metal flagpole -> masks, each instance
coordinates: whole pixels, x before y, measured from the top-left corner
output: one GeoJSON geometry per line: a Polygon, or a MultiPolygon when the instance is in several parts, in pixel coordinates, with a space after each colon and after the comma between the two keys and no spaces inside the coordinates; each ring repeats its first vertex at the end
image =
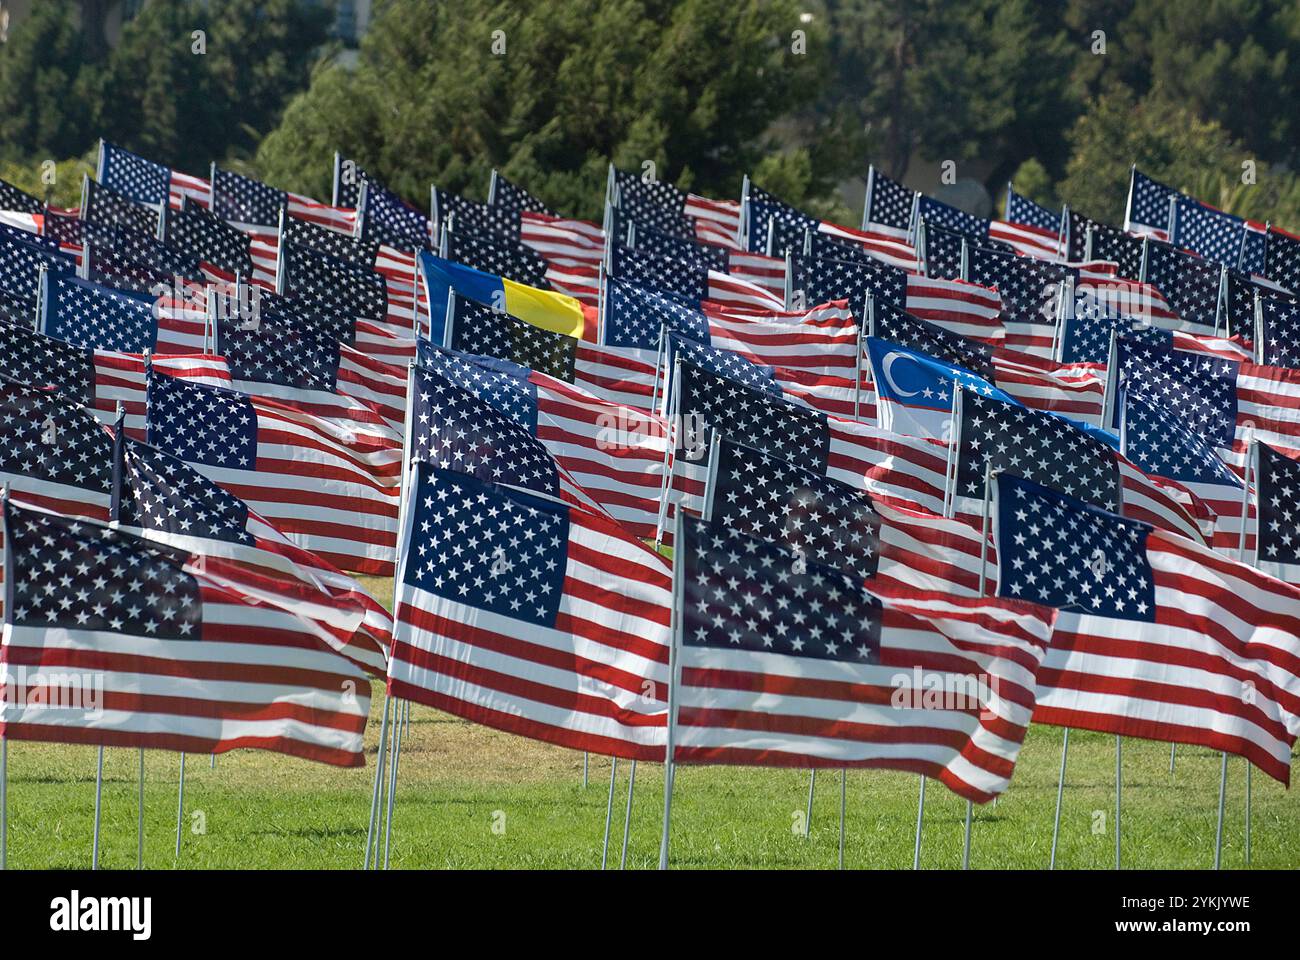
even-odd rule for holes
{"type": "Polygon", "coordinates": [[[137,869],[143,869],[144,830],[145,784],[145,755],[144,748],[139,749],[139,792],[138,815],[137,846],[137,869]]]}
{"type": "Polygon", "coordinates": [[[847,775],[847,768],[841,768],[841,774],[839,850],[839,869],[844,870],[845,836],[846,783],[847,775]]]}
{"type": "Polygon", "coordinates": [[[385,763],[384,758],[387,745],[388,724],[391,701],[391,695],[386,691],[381,723],[380,740],[375,764],[376,768],[372,793],[372,802],[367,833],[363,870],[369,869],[371,852],[380,801],[385,763]]]}
{"type": "Polygon", "coordinates": [[[607,805],[601,861],[601,871],[606,870],[610,833],[612,822],[612,814],[616,782],[617,766],[617,757],[611,757],[611,771],[607,801],[607,805]]]}
{"type": "Polygon", "coordinates": [[[926,778],[923,774],[920,778],[920,786],[917,822],[916,826],[913,867],[914,870],[919,870],[921,846],[922,828],[926,783],[926,778]]]}
{"type": "Polygon", "coordinates": [[[1169,765],[1169,771],[1170,775],[1173,775],[1175,771],[1176,751],[1176,743],[1171,742],[1169,765]]]}
{"type": "Polygon", "coordinates": [[[656,533],[654,546],[657,552],[661,544],[667,520],[668,505],[675,465],[670,458],[675,446],[676,437],[675,433],[680,432],[682,425],[678,423],[675,431],[673,425],[673,418],[678,415],[679,407],[680,377],[680,357],[675,357],[674,362],[674,374],[672,382],[672,397],[665,389],[665,417],[669,424],[669,436],[667,440],[663,464],[663,479],[658,513],[656,523],[656,533]]]}
{"type": "Polygon", "coordinates": [[[1066,766],[1070,728],[1066,726],[1063,737],[1061,760],[1052,838],[1051,853],[1049,863],[1049,870],[1054,869],[1058,845],[1059,830],[1063,793],[1064,775],[1066,766]]]}
{"type": "MultiPolygon", "coordinates": [[[[990,514],[991,481],[993,475],[991,459],[985,461],[984,494],[982,507],[981,552],[978,587],[978,595],[984,597],[987,580],[987,543],[989,534],[990,514]]],[[[963,850],[962,870],[969,869],[973,812],[973,802],[968,799],[966,805],[963,850]]]]}
{"type": "Polygon", "coordinates": [[[1225,808],[1226,780],[1228,756],[1225,750],[1221,756],[1221,777],[1219,795],[1214,858],[1214,869],[1219,871],[1221,864],[1223,825],[1225,808]]]}
{"type": "Polygon", "coordinates": [[[8,823],[7,810],[7,739],[0,734],[0,870],[7,870],[7,827],[8,823]]]}
{"type": "Polygon", "coordinates": [[[676,719],[677,691],[680,672],[679,641],[683,587],[682,583],[683,571],[681,545],[683,530],[683,514],[679,511],[675,519],[675,533],[673,563],[673,600],[671,612],[671,627],[667,726],[666,731],[664,805],[659,862],[659,870],[668,869],[668,860],[672,793],[675,773],[674,754],[676,719]]]}
{"type": "Polygon", "coordinates": [[[175,856],[179,858],[181,847],[185,775],[186,754],[182,751],[180,755],[180,769],[178,793],[178,805],[175,856]]]}
{"type": "Polygon", "coordinates": [[[811,773],[807,804],[805,820],[805,826],[804,835],[806,839],[810,836],[810,829],[816,778],[816,769],[814,768],[809,772],[811,773]]]}
{"type": "MultiPolygon", "coordinates": [[[[392,823],[395,800],[395,791],[400,759],[401,742],[400,727],[395,726],[390,748],[391,762],[388,787],[387,810],[385,825],[384,856],[383,870],[389,869],[389,863],[392,823]]],[[[401,708],[399,703],[399,718],[401,708]]]]}
{"type": "Polygon", "coordinates": [[[1115,869],[1119,870],[1121,866],[1121,811],[1122,789],[1122,747],[1121,738],[1117,733],[1115,746],[1116,766],[1115,809],[1115,869]]]}
{"type": "Polygon", "coordinates": [[[104,747],[100,745],[98,749],[93,835],[92,858],[92,870],[98,870],[98,864],[103,776],[104,747]]]}
{"type": "Polygon", "coordinates": [[[637,760],[633,759],[631,764],[625,813],[625,819],[623,831],[622,849],[620,860],[620,870],[625,869],[627,856],[634,789],[637,765],[637,760]]]}
{"type": "Polygon", "coordinates": [[[589,754],[584,750],[583,759],[583,765],[582,786],[584,790],[588,787],[589,781],[589,754]]]}
{"type": "Polygon", "coordinates": [[[370,824],[365,831],[365,859],[361,861],[361,869],[370,870],[370,842],[374,837],[374,822],[380,812],[380,798],[383,788],[383,753],[389,744],[389,710],[394,698],[386,690],[383,694],[383,718],[380,722],[380,749],[374,758],[374,786],[370,796],[370,824]]]}

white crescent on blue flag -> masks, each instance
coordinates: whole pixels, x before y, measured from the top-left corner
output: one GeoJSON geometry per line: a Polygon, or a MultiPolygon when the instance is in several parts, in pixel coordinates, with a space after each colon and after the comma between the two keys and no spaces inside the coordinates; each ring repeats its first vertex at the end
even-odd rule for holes
{"type": "Polygon", "coordinates": [[[877,393],[880,424],[882,428],[904,435],[946,440],[951,438],[954,382],[963,389],[1019,406],[1019,402],[982,377],[962,367],[942,361],[924,353],[876,337],[868,337],[865,342],[877,393]]]}

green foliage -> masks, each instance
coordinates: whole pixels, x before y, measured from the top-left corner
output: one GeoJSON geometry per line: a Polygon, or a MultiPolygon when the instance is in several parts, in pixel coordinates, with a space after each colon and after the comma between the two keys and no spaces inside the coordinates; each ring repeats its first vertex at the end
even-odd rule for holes
{"type": "Polygon", "coordinates": [[[50,160],[19,161],[11,160],[0,161],[0,178],[36,197],[44,199],[56,207],[73,208],[79,206],[83,179],[85,175],[94,176],[95,150],[82,156],[58,161],[50,160]]]}
{"type": "Polygon", "coordinates": [[[118,45],[96,60],[101,44],[78,24],[77,5],[66,0],[42,0],[16,28],[9,42],[0,49],[0,151],[10,159],[65,157],[89,149],[99,136],[188,171],[203,172],[212,160],[252,151],[261,136],[275,125],[286,98],[306,82],[326,35],[329,11],[301,0],[228,0],[217,10],[198,0],[153,0],[123,26],[118,45]]]}
{"type": "Polygon", "coordinates": [[[1131,162],[1136,164],[1147,174],[1230,212],[1287,226],[1300,224],[1300,190],[1295,177],[1256,159],[1215,122],[1203,119],[1188,107],[1173,107],[1154,96],[1138,102],[1126,88],[1116,87],[1092,101],[1086,113],[1069,133],[1071,156],[1066,176],[1059,185],[1060,198],[1087,216],[1114,223],[1122,222],[1131,162]],[[1256,184],[1242,183],[1243,162],[1254,161],[1256,184]]]}
{"type": "MultiPolygon", "coordinates": [[[[634,170],[653,160],[658,178],[716,196],[738,196],[742,174],[755,168],[774,142],[769,125],[814,98],[827,77],[821,40],[813,29],[806,54],[792,53],[792,31],[804,28],[793,0],[735,2],[731,0],[575,0],[492,4],[470,0],[451,0],[432,9],[418,0],[395,0],[385,6],[363,41],[355,70],[336,64],[317,70],[310,89],[290,105],[280,128],[264,141],[256,159],[263,175],[291,189],[323,193],[332,151],[338,148],[406,197],[424,198],[430,184],[481,197],[494,165],[563,211],[598,216],[608,161],[634,170]]],[[[823,193],[833,181],[812,145],[809,155],[816,190],[823,193]]]]}
{"type": "Polygon", "coordinates": [[[1010,181],[1018,193],[1046,207],[1053,208],[1059,204],[1048,172],[1039,160],[1032,157],[1019,165],[1010,181]]]}

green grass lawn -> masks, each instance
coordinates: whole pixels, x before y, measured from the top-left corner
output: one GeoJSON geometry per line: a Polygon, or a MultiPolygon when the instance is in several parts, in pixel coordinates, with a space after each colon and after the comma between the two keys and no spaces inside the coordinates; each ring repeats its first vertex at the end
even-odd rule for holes
{"type": "MultiPolygon", "coordinates": [[[[416,706],[401,758],[391,862],[395,868],[599,868],[609,774],[609,760],[592,757],[589,786],[582,788],[582,755],[493,731],[416,706]]],[[[341,770],[252,750],[220,756],[213,770],[206,755],[188,757],[182,851],[175,857],[178,755],[150,751],[146,757],[146,866],[152,868],[356,868],[362,857],[382,696],[377,686],[366,769],[341,770]]],[[[798,831],[808,792],[808,771],[710,767],[679,769],[674,798],[672,864],[684,868],[834,868],[838,859],[839,772],[824,771],[818,775],[810,837],[798,831]]],[[[1209,868],[1212,862],[1220,757],[1208,750],[1180,747],[1172,776],[1166,744],[1124,741],[1123,864],[1133,868],[1209,868]]],[[[95,748],[12,742],[9,752],[10,868],[84,868],[90,865],[95,773],[95,748]]],[[[997,804],[975,809],[973,868],[1045,867],[1048,861],[1061,738],[1057,728],[1032,728],[1009,791],[997,804]]],[[[1109,868],[1113,863],[1114,737],[1075,731],[1071,737],[1058,867],[1109,868]]],[[[846,866],[858,868],[908,868],[912,859],[919,778],[894,772],[856,771],[848,773],[846,866]]],[[[124,748],[106,751],[101,867],[130,868],[135,865],[139,753],[124,748]]],[[[1257,772],[1253,781],[1252,867],[1300,866],[1300,801],[1257,772]]],[[[965,803],[932,781],[927,789],[922,867],[959,868],[965,803]]],[[[656,865],[663,800],[661,767],[638,766],[627,866],[640,869],[656,865]]],[[[1245,761],[1230,762],[1223,865],[1244,867],[1245,761]]],[[[628,764],[620,762],[610,866],[618,867],[628,764]]]]}
{"type": "MultiPolygon", "coordinates": [[[[401,754],[390,863],[394,868],[599,868],[610,772],[609,759],[591,757],[588,787],[582,788],[582,754],[501,733],[417,706],[401,754]]],[[[175,853],[179,755],[156,752],[146,754],[146,868],[359,868],[363,854],[382,707],[382,685],[375,684],[365,769],[343,770],[254,750],[219,756],[213,769],[207,756],[188,757],[181,854],[175,853]]],[[[801,832],[809,785],[809,771],[722,767],[679,768],[674,793],[671,864],[683,868],[834,868],[838,861],[839,771],[819,772],[809,836],[801,832]]],[[[1173,775],[1169,772],[1169,745],[1128,739],[1123,745],[1123,865],[1132,868],[1211,868],[1221,754],[1180,746],[1173,775]]],[[[9,867],[14,868],[85,868],[91,864],[96,748],[12,742],[9,751],[9,867]]],[[[1062,730],[1035,726],[1030,730],[1009,791],[997,804],[975,808],[971,863],[973,868],[1045,868],[1049,862],[1062,730]]],[[[1078,731],[1071,734],[1058,860],[1061,869],[1112,868],[1114,861],[1115,737],[1078,731]]],[[[914,774],[852,770],[847,777],[846,867],[908,869],[912,865],[919,780],[914,774]]],[[[138,750],[106,750],[100,867],[132,868],[136,865],[138,750]]],[[[1257,771],[1253,779],[1252,867],[1300,867],[1300,800],[1257,771]]],[[[961,865],[965,802],[933,781],[927,786],[921,867],[955,868],[961,865]]],[[[662,766],[638,766],[627,867],[657,867],[663,804],[662,766]]],[[[1245,761],[1230,760],[1223,866],[1245,868],[1245,761]]],[[[629,764],[621,761],[614,806],[610,866],[618,867],[629,764]]],[[[391,580],[361,578],[377,599],[391,600],[391,580]]]]}

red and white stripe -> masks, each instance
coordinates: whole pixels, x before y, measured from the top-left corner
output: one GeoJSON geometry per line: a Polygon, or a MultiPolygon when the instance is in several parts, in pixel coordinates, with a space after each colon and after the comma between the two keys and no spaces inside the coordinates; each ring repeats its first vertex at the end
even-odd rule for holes
{"type": "Polygon", "coordinates": [[[989,226],[989,238],[1009,245],[1019,255],[1050,261],[1060,260],[1060,244],[1057,232],[1024,224],[1001,220],[991,220],[989,226]]]}
{"type": "MultiPolygon", "coordinates": [[[[665,561],[606,518],[574,509],[569,511],[569,540],[559,555],[564,563],[563,591],[554,627],[537,626],[431,594],[398,578],[394,645],[389,667],[390,693],[500,730],[598,754],[658,762],[665,758],[672,577],[665,561]]],[[[413,562],[414,549],[407,546],[404,563],[413,562]]]]}
{"type": "Polygon", "coordinates": [[[882,604],[879,663],[870,665],[682,644],[676,649],[681,666],[675,709],[675,760],[680,763],[720,763],[774,766],[883,768],[909,771],[937,779],[959,795],[983,803],[1006,790],[1034,708],[1035,675],[1053,630],[1054,610],[1028,604],[872,585],[882,604]],[[978,705],[924,706],[926,685],[934,683],[946,690],[981,690],[978,705]]]}
{"type": "MultiPolygon", "coordinates": [[[[279,401],[253,396],[248,397],[257,416],[257,461],[250,470],[190,462],[195,469],[243,501],[301,547],[316,553],[341,569],[379,576],[392,576],[395,559],[402,442],[396,430],[388,436],[361,435],[344,424],[307,413],[279,401]]],[[[183,457],[184,451],[167,451],[183,457]]]]}
{"type": "Polygon", "coordinates": [[[210,755],[245,748],[262,749],[340,766],[364,766],[363,737],[369,710],[369,683],[363,672],[328,646],[313,623],[241,590],[239,583],[222,577],[219,562],[208,562],[205,571],[186,569],[198,582],[201,599],[201,642],[182,643],[111,632],[4,625],[0,660],[8,677],[45,677],[46,686],[27,690],[23,699],[0,699],[0,737],[16,740],[162,749],[210,755]],[[58,696],[98,697],[98,710],[58,709],[48,705],[58,696]],[[56,674],[58,687],[48,685],[56,674]]]}
{"type": "Polygon", "coordinates": [[[910,274],[907,279],[907,291],[904,309],[912,315],[936,324],[951,332],[995,346],[1002,346],[1009,334],[999,318],[1002,310],[1002,300],[998,291],[965,281],[931,278],[910,274]]]}

